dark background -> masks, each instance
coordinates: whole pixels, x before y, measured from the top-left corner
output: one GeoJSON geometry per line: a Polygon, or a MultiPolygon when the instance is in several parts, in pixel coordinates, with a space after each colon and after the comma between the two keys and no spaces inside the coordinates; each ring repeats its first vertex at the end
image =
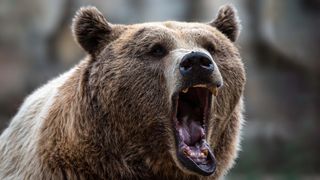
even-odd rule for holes
{"type": "Polygon", "coordinates": [[[183,21],[199,21],[206,22],[214,18],[220,5],[227,3],[233,3],[238,10],[243,26],[240,39],[237,43],[239,47],[246,67],[248,80],[245,93],[246,111],[246,122],[243,132],[242,151],[235,167],[226,179],[304,179],[308,180],[320,179],[320,28],[320,0],[228,0],[129,0],[30,0],[26,1],[10,0],[0,0],[0,132],[5,128],[12,117],[17,111],[24,98],[36,88],[75,65],[84,55],[83,51],[75,44],[70,31],[71,20],[76,10],[82,5],[95,5],[102,11],[109,21],[116,23],[136,23],[148,21],[178,20],[183,21]]]}

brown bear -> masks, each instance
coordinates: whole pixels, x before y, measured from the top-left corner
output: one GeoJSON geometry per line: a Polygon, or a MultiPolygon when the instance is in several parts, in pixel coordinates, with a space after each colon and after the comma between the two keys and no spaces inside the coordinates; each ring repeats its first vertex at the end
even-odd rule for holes
{"type": "Polygon", "coordinates": [[[109,23],[95,7],[80,8],[75,17],[72,28],[75,39],[88,55],[77,65],[69,71],[38,89],[27,98],[0,138],[0,179],[135,179],[219,179],[231,168],[237,155],[241,125],[243,121],[242,114],[243,107],[242,100],[245,81],[245,70],[238,51],[234,43],[239,33],[239,23],[234,9],[229,4],[220,9],[216,18],[209,23],[192,23],[171,21],[128,25],[117,25],[109,23]]]}

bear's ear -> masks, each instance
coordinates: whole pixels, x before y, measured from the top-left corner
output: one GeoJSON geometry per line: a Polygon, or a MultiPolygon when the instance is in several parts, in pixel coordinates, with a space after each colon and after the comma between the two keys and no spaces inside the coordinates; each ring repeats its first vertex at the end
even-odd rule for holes
{"type": "Polygon", "coordinates": [[[224,5],[226,6],[222,6],[219,10],[217,17],[212,21],[210,23],[211,26],[215,27],[224,34],[233,42],[235,42],[237,39],[239,35],[240,31],[240,22],[235,9],[232,5],[224,5]]]}
{"type": "Polygon", "coordinates": [[[90,54],[93,55],[97,54],[110,40],[112,30],[112,26],[105,18],[98,9],[94,7],[89,6],[87,7],[83,7],[78,10],[74,18],[72,27],[73,35],[82,48],[90,54]]]}

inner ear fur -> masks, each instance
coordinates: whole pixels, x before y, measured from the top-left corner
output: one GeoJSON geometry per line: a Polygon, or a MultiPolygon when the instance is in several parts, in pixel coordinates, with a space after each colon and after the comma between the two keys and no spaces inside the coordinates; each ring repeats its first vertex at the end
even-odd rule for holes
{"type": "Polygon", "coordinates": [[[235,42],[237,39],[240,33],[240,27],[241,29],[239,18],[238,19],[237,13],[235,9],[232,5],[224,5],[219,9],[217,17],[209,23],[211,26],[215,27],[224,34],[233,42],[235,42]]]}

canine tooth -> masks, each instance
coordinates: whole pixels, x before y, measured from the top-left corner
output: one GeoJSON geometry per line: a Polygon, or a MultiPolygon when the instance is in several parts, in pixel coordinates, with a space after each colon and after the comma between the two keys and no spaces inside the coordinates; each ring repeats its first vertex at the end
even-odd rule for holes
{"type": "Polygon", "coordinates": [[[188,149],[184,149],[183,151],[184,155],[189,156],[190,156],[190,151],[188,149]]]}
{"type": "Polygon", "coordinates": [[[207,149],[203,149],[201,152],[201,156],[203,154],[206,158],[208,155],[208,150],[207,149]]]}
{"type": "Polygon", "coordinates": [[[200,155],[200,157],[205,158],[207,156],[205,154],[201,152],[200,155]]]}
{"type": "Polygon", "coordinates": [[[198,85],[194,85],[193,87],[197,87],[206,88],[206,85],[204,84],[196,84],[198,85]]]}
{"type": "Polygon", "coordinates": [[[218,94],[218,89],[215,87],[211,87],[213,88],[209,88],[209,89],[214,96],[217,96],[218,94]]]}
{"type": "Polygon", "coordinates": [[[188,92],[188,88],[185,89],[181,91],[184,93],[187,93],[188,92]]]}

